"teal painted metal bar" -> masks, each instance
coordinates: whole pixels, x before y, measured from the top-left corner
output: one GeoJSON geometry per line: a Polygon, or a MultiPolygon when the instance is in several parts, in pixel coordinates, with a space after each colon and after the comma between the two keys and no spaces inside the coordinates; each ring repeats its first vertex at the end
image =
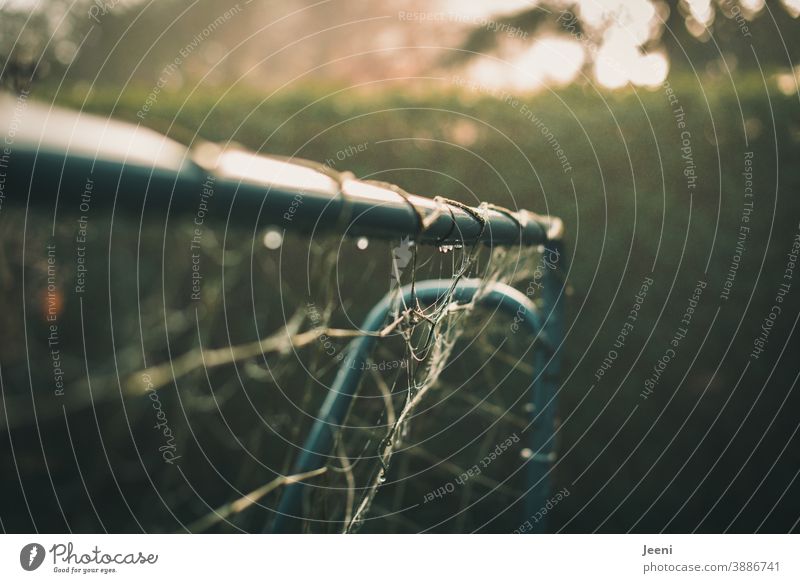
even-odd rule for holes
{"type": "MultiPolygon", "coordinates": [[[[562,242],[555,240],[549,242],[542,255],[542,264],[544,271],[541,293],[541,310],[545,315],[544,330],[553,343],[552,349],[543,363],[538,385],[531,393],[531,414],[532,428],[529,440],[532,456],[527,468],[527,479],[528,489],[525,495],[525,520],[530,521],[545,508],[551,492],[551,481],[548,473],[556,458],[555,435],[555,418],[560,376],[562,348],[561,344],[564,338],[565,274],[567,269],[562,242]]],[[[530,532],[535,533],[546,532],[547,519],[540,519],[533,522],[530,532]]]]}
{"type": "Polygon", "coordinates": [[[196,213],[199,197],[207,183],[213,183],[213,211],[237,225],[250,228],[272,225],[302,232],[337,231],[347,235],[391,239],[409,236],[419,243],[442,244],[483,242],[495,246],[520,245],[541,245],[561,235],[561,220],[520,210],[514,211],[490,205],[472,207],[439,197],[429,198],[407,193],[392,185],[358,180],[349,172],[338,173],[316,162],[255,154],[232,144],[222,146],[202,141],[190,149],[143,126],[27,103],[21,123],[15,121],[14,99],[0,96],[0,128],[15,123],[16,131],[5,160],[7,198],[3,204],[44,207],[55,215],[78,213],[88,180],[99,195],[92,199],[93,212],[102,208],[160,217],[196,213]]]}

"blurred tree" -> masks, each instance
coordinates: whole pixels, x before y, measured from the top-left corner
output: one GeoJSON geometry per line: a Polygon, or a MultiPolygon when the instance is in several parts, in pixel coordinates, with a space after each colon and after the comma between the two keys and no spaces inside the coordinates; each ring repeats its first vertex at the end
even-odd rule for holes
{"type": "Polygon", "coordinates": [[[800,57],[800,35],[788,33],[797,23],[800,6],[795,0],[672,0],[611,1],[598,9],[597,3],[578,0],[544,0],[531,7],[494,18],[493,28],[482,23],[473,27],[462,46],[463,52],[449,53],[444,60],[446,66],[467,62],[482,54],[501,50],[507,38],[494,32],[498,27],[523,31],[526,39],[552,35],[578,40],[588,47],[585,68],[590,69],[597,62],[597,55],[612,38],[615,28],[634,39],[644,20],[649,31],[636,42],[636,48],[643,54],[664,51],[670,64],[689,63],[698,71],[724,56],[729,66],[758,67],[752,57],[755,50],[761,67],[770,68],[796,63],[800,57]]]}
{"type": "MultiPolygon", "coordinates": [[[[764,69],[786,66],[800,57],[800,35],[790,33],[800,11],[800,0],[610,0],[601,3],[585,0],[543,0],[522,10],[496,15],[497,8],[473,3],[448,4],[443,0],[433,5],[419,0],[385,0],[367,5],[336,1],[316,6],[307,0],[270,1],[202,0],[181,3],[174,0],[49,0],[46,4],[29,0],[9,0],[0,6],[0,83],[17,90],[39,77],[85,82],[94,85],[123,87],[130,83],[153,87],[165,68],[191,44],[191,53],[169,76],[164,91],[180,91],[187,79],[204,79],[204,85],[229,85],[240,80],[261,87],[276,87],[291,80],[311,78],[350,82],[423,75],[442,66],[448,69],[474,63],[484,53],[512,59],[548,36],[580,42],[584,50],[583,70],[590,72],[600,60],[625,62],[628,69],[643,71],[648,65],[638,60],[644,55],[658,55],[663,74],[667,61],[674,67],[715,68],[723,56],[728,67],[757,67],[753,52],[764,69]],[[197,36],[226,11],[235,10],[237,15],[216,27],[198,44],[197,36]],[[442,18],[409,19],[402,14],[446,15],[442,18]]],[[[543,60],[540,54],[529,54],[523,69],[543,60]]],[[[615,86],[626,83],[624,76],[615,86]]]]}

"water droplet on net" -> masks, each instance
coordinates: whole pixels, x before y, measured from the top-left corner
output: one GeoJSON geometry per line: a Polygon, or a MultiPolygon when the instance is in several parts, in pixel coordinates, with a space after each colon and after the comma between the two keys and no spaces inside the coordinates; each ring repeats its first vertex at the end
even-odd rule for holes
{"type": "Polygon", "coordinates": [[[359,250],[366,250],[369,244],[369,240],[365,237],[361,237],[357,240],[356,245],[359,250]]]}
{"type": "Polygon", "coordinates": [[[283,237],[282,232],[275,228],[269,228],[265,233],[263,239],[263,243],[265,247],[271,250],[275,250],[279,249],[282,245],[283,241],[283,237]]]}

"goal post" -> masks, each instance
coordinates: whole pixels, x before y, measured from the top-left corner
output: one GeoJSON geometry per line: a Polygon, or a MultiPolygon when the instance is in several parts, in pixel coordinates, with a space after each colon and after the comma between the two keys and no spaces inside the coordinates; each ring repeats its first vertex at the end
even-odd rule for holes
{"type": "MultiPolygon", "coordinates": [[[[337,427],[343,423],[361,376],[358,366],[349,366],[368,358],[376,336],[384,329],[399,295],[405,305],[419,303],[418,316],[425,318],[424,307],[440,302],[462,305],[474,303],[498,309],[530,336],[528,360],[534,365],[529,394],[530,429],[526,465],[525,511],[530,517],[545,505],[550,492],[549,474],[555,457],[554,424],[564,322],[564,259],[561,219],[485,203],[473,207],[441,196],[427,197],[409,193],[392,184],[359,180],[352,174],[307,161],[256,154],[232,144],[220,145],[203,142],[189,148],[142,126],[29,103],[4,157],[6,206],[38,207],[55,216],[77,213],[88,186],[104,195],[92,197],[92,214],[101,210],[148,218],[198,213],[198,196],[209,183],[213,185],[214,211],[225,214],[227,224],[258,230],[266,227],[315,235],[322,233],[392,240],[407,238],[417,244],[443,247],[539,247],[551,260],[539,283],[539,303],[501,281],[485,285],[456,273],[452,279],[420,280],[389,293],[376,304],[346,352],[346,357],[293,466],[294,475],[316,470],[331,452],[337,427]]],[[[302,496],[309,483],[289,483],[266,530],[292,531],[302,529],[302,496]]],[[[10,125],[13,103],[0,108],[0,125],[10,125]]],[[[539,521],[533,531],[543,528],[539,521]]]]}

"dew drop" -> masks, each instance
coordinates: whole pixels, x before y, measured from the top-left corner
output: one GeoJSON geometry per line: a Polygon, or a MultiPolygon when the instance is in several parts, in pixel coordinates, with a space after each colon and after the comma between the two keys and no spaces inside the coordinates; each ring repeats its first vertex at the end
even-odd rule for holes
{"type": "Polygon", "coordinates": [[[275,250],[279,249],[282,245],[283,241],[283,235],[278,229],[274,228],[269,228],[265,233],[263,239],[263,243],[265,247],[271,250],[275,250]]]}
{"type": "Polygon", "coordinates": [[[356,245],[359,250],[366,250],[369,244],[369,240],[365,237],[360,237],[357,241],[356,245]]]}

